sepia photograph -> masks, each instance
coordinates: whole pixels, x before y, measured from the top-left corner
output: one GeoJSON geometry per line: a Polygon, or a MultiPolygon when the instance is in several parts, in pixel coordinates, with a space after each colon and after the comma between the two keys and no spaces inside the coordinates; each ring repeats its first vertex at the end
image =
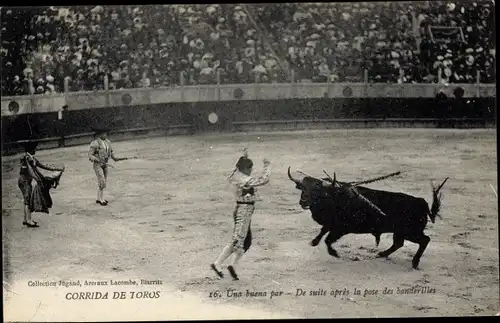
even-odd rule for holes
{"type": "Polygon", "coordinates": [[[451,1],[371,1],[239,3],[34,6],[0,7],[1,40],[2,222],[3,322],[74,322],[334,318],[478,317],[500,315],[495,0],[455,0],[451,1]]]}

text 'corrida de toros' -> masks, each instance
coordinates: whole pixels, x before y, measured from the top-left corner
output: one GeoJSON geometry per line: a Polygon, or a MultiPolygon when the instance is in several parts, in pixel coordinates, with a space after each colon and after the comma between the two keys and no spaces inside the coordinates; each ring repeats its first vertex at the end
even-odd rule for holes
{"type": "Polygon", "coordinates": [[[145,291],[143,292],[108,292],[83,292],[67,293],[64,297],[68,300],[101,300],[112,299],[116,300],[129,299],[156,299],[160,298],[160,291],[145,291]]]}

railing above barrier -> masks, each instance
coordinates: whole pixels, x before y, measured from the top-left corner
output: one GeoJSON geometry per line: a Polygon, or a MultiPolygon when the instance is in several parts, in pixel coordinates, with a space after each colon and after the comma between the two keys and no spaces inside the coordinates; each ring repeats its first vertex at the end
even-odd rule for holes
{"type": "Polygon", "coordinates": [[[169,103],[247,100],[302,99],[325,98],[371,98],[376,97],[399,98],[431,98],[442,92],[449,97],[456,97],[459,91],[463,98],[496,97],[496,84],[395,84],[373,83],[287,83],[283,84],[269,83],[257,83],[255,84],[228,84],[148,88],[126,89],[102,91],[70,92],[47,95],[43,94],[33,95],[2,97],[1,104],[1,117],[21,114],[55,112],[62,111],[64,106],[69,110],[77,110],[98,108],[169,103]]]}

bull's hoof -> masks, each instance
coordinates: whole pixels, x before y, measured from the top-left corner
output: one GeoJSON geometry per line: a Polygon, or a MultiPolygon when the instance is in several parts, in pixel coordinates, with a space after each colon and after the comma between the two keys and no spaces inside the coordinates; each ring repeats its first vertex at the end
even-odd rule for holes
{"type": "Polygon", "coordinates": [[[415,270],[421,270],[417,267],[419,266],[419,261],[412,261],[412,268],[415,270]]]}
{"type": "Polygon", "coordinates": [[[379,252],[376,257],[379,258],[385,258],[388,256],[382,252],[379,252]]]}
{"type": "Polygon", "coordinates": [[[336,250],[332,249],[327,251],[329,252],[328,253],[332,256],[338,258],[340,258],[336,250]]]}
{"type": "Polygon", "coordinates": [[[318,245],[320,241],[318,240],[311,240],[309,244],[314,247],[318,245]]]}

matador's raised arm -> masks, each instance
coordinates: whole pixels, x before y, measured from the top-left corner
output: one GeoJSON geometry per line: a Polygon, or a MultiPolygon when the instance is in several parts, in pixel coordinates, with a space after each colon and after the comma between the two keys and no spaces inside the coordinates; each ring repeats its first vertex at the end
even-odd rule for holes
{"type": "Polygon", "coordinates": [[[247,187],[254,187],[266,185],[268,183],[269,183],[271,172],[270,164],[267,160],[264,163],[264,170],[263,174],[257,176],[253,176],[246,182],[244,186],[247,187]]]}

